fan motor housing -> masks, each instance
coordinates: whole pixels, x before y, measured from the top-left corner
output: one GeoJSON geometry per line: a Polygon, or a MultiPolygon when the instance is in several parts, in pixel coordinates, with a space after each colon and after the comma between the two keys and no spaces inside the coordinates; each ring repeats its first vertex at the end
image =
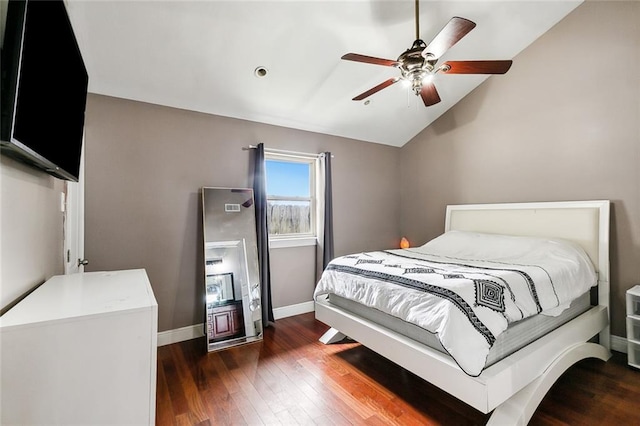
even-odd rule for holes
{"type": "Polygon", "coordinates": [[[418,68],[424,68],[430,71],[433,69],[433,65],[437,60],[430,60],[429,57],[425,58],[422,54],[427,45],[421,40],[416,40],[411,48],[402,53],[397,60],[400,64],[399,68],[409,72],[418,68]]]}
{"type": "Polygon", "coordinates": [[[424,78],[433,71],[436,60],[429,60],[429,57],[425,58],[422,54],[427,45],[422,40],[418,39],[413,43],[412,47],[400,55],[397,60],[400,65],[399,66],[403,79],[407,80],[412,83],[414,91],[418,91],[424,78]]]}

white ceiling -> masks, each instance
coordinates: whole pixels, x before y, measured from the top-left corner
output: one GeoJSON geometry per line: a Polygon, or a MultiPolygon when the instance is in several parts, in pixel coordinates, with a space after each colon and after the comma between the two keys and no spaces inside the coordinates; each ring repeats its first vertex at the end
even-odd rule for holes
{"type": "MultiPolygon", "coordinates": [[[[387,79],[400,74],[398,69],[340,60],[341,55],[350,52],[395,60],[415,40],[414,0],[376,1],[116,1],[68,0],[67,5],[90,77],[89,90],[94,93],[317,132],[401,147],[485,80],[486,76],[464,75],[437,75],[434,80],[443,102],[428,108],[407,88],[396,84],[370,97],[370,105],[350,99],[387,79]],[[269,74],[258,79],[253,71],[260,66],[267,68],[269,74]]],[[[528,1],[421,1],[420,6],[420,37],[428,43],[454,15],[476,21],[477,27],[446,53],[440,60],[493,59],[511,59],[579,5],[582,0],[528,1]]],[[[515,60],[512,70],[519,66],[515,60]]]]}

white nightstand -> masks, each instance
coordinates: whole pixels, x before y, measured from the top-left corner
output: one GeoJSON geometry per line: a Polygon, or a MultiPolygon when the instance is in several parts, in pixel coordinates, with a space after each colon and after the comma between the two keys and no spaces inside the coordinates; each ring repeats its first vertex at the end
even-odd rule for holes
{"type": "Polygon", "coordinates": [[[636,285],[628,290],[626,293],[626,308],[627,316],[626,320],[627,328],[628,356],[628,363],[629,365],[640,369],[640,285],[636,285]]]}

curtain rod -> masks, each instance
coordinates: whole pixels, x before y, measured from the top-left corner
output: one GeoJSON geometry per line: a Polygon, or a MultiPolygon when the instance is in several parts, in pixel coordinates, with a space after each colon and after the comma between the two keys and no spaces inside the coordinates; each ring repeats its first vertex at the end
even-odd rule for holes
{"type": "MultiPolygon", "coordinates": [[[[317,157],[323,154],[316,154],[293,151],[267,148],[264,148],[265,152],[288,155],[296,156],[317,157]]],[[[247,151],[258,147],[254,145],[250,145],[245,147],[241,149],[247,151]]],[[[333,158],[335,157],[332,153],[331,157],[333,158]]]]}

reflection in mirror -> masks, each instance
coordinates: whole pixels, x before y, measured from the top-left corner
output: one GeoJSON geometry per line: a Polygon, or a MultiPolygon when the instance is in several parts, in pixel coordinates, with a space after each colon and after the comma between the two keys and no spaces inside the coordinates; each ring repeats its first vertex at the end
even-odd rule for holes
{"type": "Polygon", "coordinates": [[[238,189],[202,187],[205,276],[205,333],[207,337],[207,347],[209,351],[217,350],[262,339],[262,320],[255,220],[252,189],[238,189]]]}

